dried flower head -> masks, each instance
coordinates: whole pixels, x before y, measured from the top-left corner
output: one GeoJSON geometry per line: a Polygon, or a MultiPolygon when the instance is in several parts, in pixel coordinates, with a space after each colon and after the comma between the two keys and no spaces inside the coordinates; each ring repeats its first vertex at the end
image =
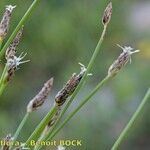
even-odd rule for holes
{"type": "Polygon", "coordinates": [[[112,14],[112,2],[110,2],[107,6],[105,10],[103,15],[102,20],[103,25],[107,25],[110,21],[112,14]]]}
{"type": "Polygon", "coordinates": [[[16,49],[19,44],[23,31],[23,26],[21,29],[17,34],[13,41],[7,49],[5,54],[6,60],[11,59],[16,55],[16,49]]]}
{"type": "Polygon", "coordinates": [[[0,41],[2,41],[5,37],[9,29],[10,20],[12,13],[13,9],[17,6],[8,5],[7,7],[6,5],[5,12],[2,19],[0,23],[0,41]]]}
{"type": "Polygon", "coordinates": [[[31,100],[27,106],[27,112],[30,113],[42,106],[48,97],[49,94],[52,88],[53,82],[53,78],[52,78],[46,82],[40,92],[31,100]]]}
{"type": "Polygon", "coordinates": [[[76,73],[72,74],[71,78],[69,80],[63,88],[59,91],[55,97],[55,101],[58,106],[62,106],[65,102],[68,97],[73,94],[73,93],[80,82],[83,76],[86,71],[86,69],[84,65],[80,64],[81,66],[81,70],[79,74],[77,75],[76,73]]]}
{"type": "Polygon", "coordinates": [[[114,62],[110,67],[108,71],[108,76],[114,76],[121,70],[123,66],[125,66],[128,61],[132,62],[131,61],[131,55],[135,53],[139,52],[139,50],[132,51],[133,49],[133,48],[125,46],[126,47],[120,47],[122,46],[118,45],[123,51],[117,59],[117,60],[114,61],[114,62]]]}
{"type": "Polygon", "coordinates": [[[4,147],[3,145],[2,150],[9,150],[10,146],[10,142],[12,142],[12,138],[11,134],[8,134],[4,140],[4,147]]]}

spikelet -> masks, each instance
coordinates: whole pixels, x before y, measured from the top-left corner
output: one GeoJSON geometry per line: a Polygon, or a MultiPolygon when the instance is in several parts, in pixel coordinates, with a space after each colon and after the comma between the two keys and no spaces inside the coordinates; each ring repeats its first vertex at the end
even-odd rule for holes
{"type": "Polygon", "coordinates": [[[12,138],[11,134],[8,134],[4,140],[4,144],[5,143],[3,147],[2,146],[2,150],[9,150],[10,146],[10,142],[12,142],[12,138]]]}
{"type": "Polygon", "coordinates": [[[13,9],[17,6],[8,5],[7,7],[6,5],[5,12],[2,19],[0,23],[0,41],[2,41],[5,37],[9,29],[9,26],[12,13],[13,9]]]}
{"type": "Polygon", "coordinates": [[[15,72],[19,65],[24,63],[29,62],[29,60],[23,61],[21,60],[27,55],[22,53],[21,53],[19,57],[16,56],[16,49],[20,41],[21,35],[22,37],[23,28],[23,26],[20,31],[19,31],[11,44],[7,49],[5,55],[5,57],[7,61],[6,65],[7,67],[7,72],[6,81],[4,82],[8,82],[11,81],[15,73],[15,72]]]}
{"type": "Polygon", "coordinates": [[[45,128],[42,134],[42,136],[48,135],[47,134],[48,132],[51,128],[56,122],[60,115],[61,111],[61,107],[59,106],[58,105],[57,110],[50,121],[49,122],[45,128]]]}
{"type": "Polygon", "coordinates": [[[123,67],[124,66],[128,63],[129,60],[131,63],[131,55],[135,53],[139,52],[139,50],[132,51],[133,49],[133,48],[125,46],[126,47],[120,47],[122,46],[118,45],[123,51],[120,55],[109,68],[108,72],[108,76],[115,76],[123,67]]]}
{"type": "Polygon", "coordinates": [[[58,107],[57,111],[54,115],[53,117],[49,122],[47,126],[49,128],[50,128],[54,125],[57,120],[59,116],[61,111],[61,107],[58,107]]]}
{"type": "Polygon", "coordinates": [[[112,14],[112,2],[110,2],[107,6],[105,10],[103,15],[102,20],[103,25],[106,25],[110,22],[112,14]]]}
{"type": "Polygon", "coordinates": [[[7,49],[5,55],[6,60],[11,59],[13,59],[16,54],[16,49],[19,44],[20,40],[22,36],[23,30],[23,26],[21,29],[17,34],[13,41],[7,49]]]}
{"type": "Polygon", "coordinates": [[[63,88],[59,91],[55,97],[55,101],[58,106],[62,106],[65,102],[68,97],[73,94],[73,93],[80,82],[86,70],[85,66],[83,64],[81,67],[81,70],[79,74],[77,75],[76,73],[72,74],[71,78],[69,80],[63,88]]]}
{"type": "Polygon", "coordinates": [[[53,78],[52,78],[46,82],[40,92],[31,100],[27,106],[27,112],[30,113],[42,106],[48,97],[49,94],[52,88],[53,82],[53,78]]]}

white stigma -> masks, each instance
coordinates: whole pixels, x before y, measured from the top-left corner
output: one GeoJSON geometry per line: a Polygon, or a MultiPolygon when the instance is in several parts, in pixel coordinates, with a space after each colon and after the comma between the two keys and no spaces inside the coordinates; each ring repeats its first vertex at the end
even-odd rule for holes
{"type": "Polygon", "coordinates": [[[15,7],[16,9],[16,5],[14,6],[10,5],[6,5],[6,10],[10,11],[11,12],[15,7]]]}
{"type": "Polygon", "coordinates": [[[140,52],[140,50],[134,50],[133,52],[133,48],[129,46],[125,46],[123,47],[118,44],[116,45],[121,48],[123,51],[123,52],[127,52],[130,56],[130,64],[131,62],[131,55],[135,53],[140,52]]]}
{"type": "MultiPolygon", "coordinates": [[[[83,64],[79,62],[78,64],[81,66],[81,73],[83,73],[87,71],[87,67],[86,69],[85,65],[83,65],[83,64]]],[[[92,76],[92,73],[88,73],[87,76],[92,76]]]]}
{"type": "Polygon", "coordinates": [[[8,63],[9,68],[14,67],[18,69],[18,66],[25,63],[29,62],[30,60],[21,61],[25,58],[25,57],[27,53],[23,54],[23,52],[18,56],[20,57],[15,56],[12,58],[8,59],[7,65],[8,63]]]}

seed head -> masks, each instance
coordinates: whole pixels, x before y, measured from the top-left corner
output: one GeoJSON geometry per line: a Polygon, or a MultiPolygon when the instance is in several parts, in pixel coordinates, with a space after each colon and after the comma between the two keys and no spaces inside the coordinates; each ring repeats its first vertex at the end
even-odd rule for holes
{"type": "Polygon", "coordinates": [[[125,46],[126,47],[120,47],[122,46],[118,45],[123,51],[117,59],[117,60],[114,61],[114,62],[110,67],[108,71],[108,76],[115,76],[123,67],[124,66],[126,65],[129,60],[131,63],[131,55],[135,53],[139,52],[139,50],[132,51],[133,49],[133,48],[125,46]]]}
{"type": "Polygon", "coordinates": [[[23,26],[21,29],[17,34],[13,41],[7,49],[5,54],[6,60],[11,59],[16,55],[16,49],[19,44],[23,31],[23,26]]]}
{"type": "Polygon", "coordinates": [[[76,73],[72,74],[71,78],[69,80],[63,88],[59,91],[55,97],[55,101],[58,106],[62,106],[65,102],[68,97],[73,94],[73,93],[80,82],[86,70],[85,66],[83,65],[81,65],[81,70],[79,74],[77,75],[76,73]]]}
{"type": "Polygon", "coordinates": [[[2,19],[0,23],[0,41],[2,41],[5,37],[9,29],[9,26],[12,13],[13,9],[17,6],[7,5],[9,6],[6,6],[4,14],[2,19]]]}
{"type": "Polygon", "coordinates": [[[52,78],[46,82],[40,92],[31,100],[27,106],[27,112],[30,113],[42,106],[48,97],[49,94],[52,88],[53,82],[53,78],[52,78]]]}
{"type": "Polygon", "coordinates": [[[110,2],[107,6],[105,10],[104,11],[103,18],[102,16],[102,21],[103,25],[106,25],[110,22],[112,14],[112,2],[110,2]]]}

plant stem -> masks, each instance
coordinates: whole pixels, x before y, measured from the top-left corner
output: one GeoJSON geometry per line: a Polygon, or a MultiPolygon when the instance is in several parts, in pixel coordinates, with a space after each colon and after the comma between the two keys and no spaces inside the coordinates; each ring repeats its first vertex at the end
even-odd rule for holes
{"type": "Polygon", "coordinates": [[[33,2],[28,9],[18,24],[13,32],[4,46],[0,52],[0,59],[2,57],[5,52],[5,51],[8,47],[18,32],[21,28],[23,24],[24,24],[26,20],[30,15],[32,13],[33,9],[36,5],[39,0],[34,0],[33,2]]]}
{"type": "MultiPolygon", "coordinates": [[[[98,54],[100,50],[101,46],[102,43],[106,32],[107,26],[106,24],[104,27],[98,43],[91,58],[87,67],[87,70],[84,75],[82,79],[76,89],[66,105],[57,121],[54,125],[52,129],[52,131],[51,129],[47,135],[52,134],[53,132],[56,128],[60,122],[65,113],[73,101],[75,97],[78,93],[82,87],[87,77],[87,75],[90,71],[98,54]]],[[[43,137],[42,140],[47,138],[45,137],[43,137]]]]}
{"type": "MultiPolygon", "coordinates": [[[[13,138],[13,139],[14,144],[17,139],[23,127],[28,119],[30,115],[30,113],[26,113],[20,124],[17,129],[17,130],[14,135],[13,138]]],[[[10,150],[12,147],[11,145],[10,150]]]]}
{"type": "Polygon", "coordinates": [[[83,77],[78,86],[74,92],[70,99],[63,110],[59,118],[55,124],[54,125],[51,131],[51,133],[55,130],[60,121],[71,104],[75,97],[78,93],[83,85],[83,84],[87,77],[87,75],[90,71],[98,54],[100,50],[101,46],[102,43],[106,32],[107,26],[108,25],[105,25],[103,30],[99,41],[97,45],[91,58],[87,67],[87,70],[83,77]]]}
{"type": "Polygon", "coordinates": [[[43,119],[40,123],[36,128],[32,134],[31,135],[26,142],[26,144],[30,147],[31,147],[30,142],[31,140],[35,140],[40,136],[43,131],[45,127],[53,116],[57,110],[57,106],[55,104],[53,107],[43,119]]]}
{"type": "Polygon", "coordinates": [[[26,113],[18,128],[17,127],[17,131],[15,133],[13,137],[13,140],[16,140],[18,137],[20,133],[20,132],[25,124],[30,115],[29,113],[26,113]]]}
{"type": "Polygon", "coordinates": [[[1,37],[0,38],[0,51],[2,46],[3,41],[1,37]]]}
{"type": "Polygon", "coordinates": [[[5,67],[1,76],[0,81],[0,96],[1,96],[7,84],[5,81],[6,76],[7,72],[7,65],[5,65],[5,67]]]}
{"type": "Polygon", "coordinates": [[[122,132],[116,141],[111,149],[112,150],[118,150],[119,147],[129,132],[129,131],[133,126],[135,123],[137,119],[144,109],[144,106],[145,108],[147,102],[148,102],[149,99],[150,101],[150,88],[149,88],[146,94],[141,102],[139,106],[136,110],[132,117],[122,132]]]}
{"type": "MultiPolygon", "coordinates": [[[[67,123],[68,123],[73,116],[86,104],[96,93],[101,87],[111,79],[111,77],[106,76],[102,81],[98,83],[98,84],[91,92],[86,98],[82,100],[82,101],[76,109],[71,113],[70,114],[60,126],[53,132],[51,133],[53,134],[47,134],[47,136],[43,139],[46,140],[50,140],[63,128],[66,124],[67,123]]],[[[42,146],[41,146],[36,149],[34,150],[38,150],[42,148],[42,146]]]]}
{"type": "MultiPolygon", "coordinates": [[[[5,51],[11,43],[14,38],[18,32],[21,28],[24,23],[31,13],[32,13],[33,9],[36,5],[39,0],[34,0],[33,2],[28,9],[20,21],[15,29],[11,35],[2,49],[1,50],[2,41],[0,38],[0,50],[1,48],[0,54],[0,58],[2,57],[5,52],[5,51]]],[[[6,84],[4,83],[5,79],[4,81],[7,71],[7,67],[6,64],[2,74],[0,81],[0,96],[1,96],[5,88],[7,83],[6,84]]]]}

